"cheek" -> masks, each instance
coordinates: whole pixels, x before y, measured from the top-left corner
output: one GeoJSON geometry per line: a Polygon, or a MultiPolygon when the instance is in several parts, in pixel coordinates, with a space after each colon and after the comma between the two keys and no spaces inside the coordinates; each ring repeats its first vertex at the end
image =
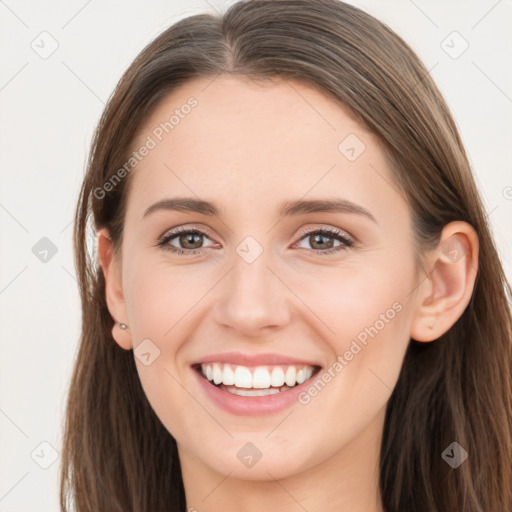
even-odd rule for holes
{"type": "Polygon", "coordinates": [[[200,275],[199,269],[195,271],[185,270],[181,267],[158,262],[153,264],[134,265],[129,284],[127,301],[130,315],[133,325],[132,331],[136,331],[139,336],[151,338],[160,345],[171,338],[175,330],[179,328],[181,319],[185,318],[188,312],[193,313],[194,305],[198,304],[205,291],[205,277],[200,275]]]}
{"type": "Polygon", "coordinates": [[[396,263],[382,261],[379,266],[357,264],[346,267],[322,269],[307,279],[293,282],[291,274],[288,281],[295,292],[311,310],[316,319],[316,330],[322,329],[325,339],[336,354],[341,354],[350,348],[351,340],[357,340],[363,346],[369,346],[369,341],[375,339],[394,339],[393,333],[402,333],[406,332],[403,312],[409,300],[408,295],[411,290],[412,269],[403,264],[398,269],[396,263]]]}
{"type": "Polygon", "coordinates": [[[187,391],[187,383],[189,367],[181,363],[181,346],[185,347],[199,324],[198,319],[203,303],[201,299],[211,286],[207,286],[206,276],[199,277],[200,271],[177,266],[173,267],[160,262],[149,264],[135,261],[126,272],[131,272],[125,294],[133,339],[136,366],[143,389],[154,411],[171,434],[177,438],[186,437],[187,433],[196,429],[197,417],[205,414],[200,408],[191,415],[191,408],[197,407],[187,391]],[[145,365],[137,355],[143,351],[136,348],[144,342],[149,349],[151,364],[145,365]]]}
{"type": "Polygon", "coordinates": [[[341,415],[340,411],[357,411],[357,421],[368,421],[388,400],[397,381],[409,339],[409,327],[411,319],[408,296],[413,278],[413,265],[403,261],[399,266],[391,260],[382,262],[379,266],[356,266],[335,271],[331,268],[329,275],[310,280],[299,289],[298,294],[307,298],[307,303],[312,305],[316,326],[323,325],[324,341],[330,357],[329,372],[317,381],[317,385],[303,396],[303,402],[315,417],[329,417],[333,421],[341,415]]]}

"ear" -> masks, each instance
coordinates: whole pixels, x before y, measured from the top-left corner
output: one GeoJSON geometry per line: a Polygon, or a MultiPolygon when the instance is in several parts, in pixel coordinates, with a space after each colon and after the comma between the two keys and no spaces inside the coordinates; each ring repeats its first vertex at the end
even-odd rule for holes
{"type": "Polygon", "coordinates": [[[446,225],[442,231],[438,247],[427,256],[427,268],[429,272],[420,285],[416,298],[415,311],[411,327],[410,337],[416,341],[425,342],[433,341],[449,330],[462,315],[471,298],[473,291],[478,269],[478,260],[479,244],[477,234],[470,224],[460,221],[455,221],[446,225]]]}
{"type": "Polygon", "coordinates": [[[120,264],[115,257],[113,249],[113,245],[108,232],[107,228],[103,228],[98,231],[97,237],[98,257],[105,281],[105,290],[107,307],[115,323],[112,329],[112,335],[115,340],[123,349],[128,350],[133,348],[132,341],[129,329],[124,330],[119,327],[119,323],[129,324],[127,317],[123,293],[122,289],[120,264]]]}

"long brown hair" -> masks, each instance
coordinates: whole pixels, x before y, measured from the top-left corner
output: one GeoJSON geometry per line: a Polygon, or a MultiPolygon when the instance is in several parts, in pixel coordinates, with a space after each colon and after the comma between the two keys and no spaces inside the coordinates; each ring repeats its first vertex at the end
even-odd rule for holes
{"type": "Polygon", "coordinates": [[[387,405],[380,460],[380,490],[385,512],[417,512],[434,511],[495,512],[512,511],[512,322],[508,301],[512,295],[495,248],[485,214],[458,131],[447,106],[425,67],[407,44],[387,26],[357,8],[335,0],[251,0],[234,3],[223,15],[199,14],[181,20],[163,32],[142,51],[122,77],[108,103],[96,130],[76,212],[74,231],[75,256],[82,303],[81,338],[68,397],[61,467],[61,510],[127,512],[185,511],[185,495],[175,440],[156,417],[141,387],[131,351],[122,350],[112,338],[113,321],[106,306],[104,276],[87,242],[99,228],[108,227],[115,249],[121,247],[126,199],[131,173],[102,195],[97,192],[125,164],[138,129],[161,98],[182,83],[197,77],[214,77],[220,73],[263,79],[278,77],[306,81],[345,106],[366,127],[378,137],[412,211],[418,253],[437,244],[442,227],[454,220],[470,222],[479,237],[480,253],[479,269],[471,301],[456,324],[439,339],[427,344],[410,340],[399,379],[387,405]],[[440,455],[454,441],[469,453],[468,459],[455,470],[440,455]]]}

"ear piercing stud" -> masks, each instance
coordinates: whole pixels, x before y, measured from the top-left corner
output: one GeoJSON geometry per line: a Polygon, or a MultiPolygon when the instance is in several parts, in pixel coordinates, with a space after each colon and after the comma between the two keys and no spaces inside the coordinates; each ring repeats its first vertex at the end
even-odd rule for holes
{"type": "Polygon", "coordinates": [[[128,326],[127,325],[123,323],[119,323],[118,326],[119,324],[120,329],[124,330],[128,329],[128,326]]]}

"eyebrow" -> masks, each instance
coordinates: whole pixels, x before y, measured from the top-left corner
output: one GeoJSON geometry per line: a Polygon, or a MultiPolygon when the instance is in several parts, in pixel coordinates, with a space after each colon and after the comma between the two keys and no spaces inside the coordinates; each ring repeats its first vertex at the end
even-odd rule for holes
{"type": "MultiPolygon", "coordinates": [[[[362,215],[377,223],[375,217],[367,210],[361,206],[345,199],[338,198],[336,199],[323,199],[301,200],[286,201],[281,204],[278,210],[280,217],[295,216],[312,213],[349,213],[362,215]]],[[[214,217],[221,217],[221,211],[214,203],[191,197],[181,197],[179,198],[167,198],[159,201],[148,207],[145,211],[143,217],[144,218],[156,211],[163,210],[169,210],[198,213],[204,215],[214,217]]]]}

